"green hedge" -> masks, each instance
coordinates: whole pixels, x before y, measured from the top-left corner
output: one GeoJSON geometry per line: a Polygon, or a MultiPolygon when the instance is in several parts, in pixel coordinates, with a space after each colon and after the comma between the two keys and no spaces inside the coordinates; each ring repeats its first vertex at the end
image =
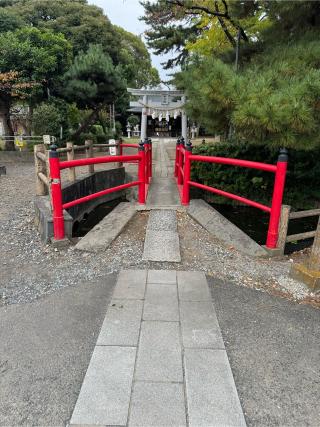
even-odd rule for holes
{"type": "MultiPolygon", "coordinates": [[[[198,182],[246,197],[266,204],[270,204],[273,188],[274,174],[246,168],[197,162],[193,162],[192,169],[192,179],[198,182]]],[[[284,200],[284,204],[289,204],[295,209],[313,208],[319,204],[320,198],[320,149],[308,151],[290,149],[289,154],[289,161],[284,200]]],[[[274,164],[277,160],[278,150],[272,147],[232,142],[234,143],[204,144],[193,148],[193,153],[211,156],[221,156],[274,164]]],[[[208,200],[220,203],[233,203],[230,199],[217,196],[205,191],[202,196],[208,200]]]]}

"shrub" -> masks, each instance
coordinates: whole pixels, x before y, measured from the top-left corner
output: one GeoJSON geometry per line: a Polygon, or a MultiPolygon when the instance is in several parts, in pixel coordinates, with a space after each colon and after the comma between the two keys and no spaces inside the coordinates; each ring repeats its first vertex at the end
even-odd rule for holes
{"type": "MultiPolygon", "coordinates": [[[[198,182],[249,198],[270,205],[273,190],[274,174],[257,170],[224,165],[220,165],[198,162],[192,162],[192,179],[198,182]]],[[[298,209],[312,208],[320,202],[320,176],[318,172],[320,167],[320,148],[313,152],[302,150],[290,149],[288,168],[284,198],[284,203],[298,209]]],[[[193,153],[211,156],[221,156],[275,164],[278,156],[278,149],[274,147],[265,145],[259,146],[243,142],[234,143],[206,144],[194,148],[193,153]]],[[[232,203],[230,199],[214,196],[208,192],[203,192],[204,197],[219,203],[232,203]]]]}

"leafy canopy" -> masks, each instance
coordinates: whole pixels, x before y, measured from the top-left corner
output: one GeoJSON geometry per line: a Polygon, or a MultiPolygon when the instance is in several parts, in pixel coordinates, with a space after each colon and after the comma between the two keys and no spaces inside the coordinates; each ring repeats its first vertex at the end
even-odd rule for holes
{"type": "MultiPolygon", "coordinates": [[[[210,53],[210,40],[200,37],[193,45],[189,44],[190,56],[181,73],[176,75],[175,79],[177,86],[185,90],[189,98],[188,109],[190,117],[206,127],[208,131],[215,132],[228,139],[232,135],[233,139],[249,141],[258,144],[268,144],[309,149],[320,145],[319,128],[320,49],[318,40],[320,35],[319,2],[256,1],[258,14],[264,23],[253,38],[248,28],[244,28],[250,39],[240,46],[240,70],[234,70],[234,49],[229,47],[214,50],[210,53]]],[[[242,15],[242,22],[246,22],[246,15],[242,15]]],[[[247,16],[250,23],[251,12],[247,16]]]]}
{"type": "Polygon", "coordinates": [[[76,101],[80,108],[95,108],[99,105],[113,103],[117,98],[122,96],[126,88],[125,81],[122,77],[120,68],[114,66],[110,56],[104,53],[101,45],[91,45],[86,53],[80,54],[76,57],[72,65],[65,75],[65,95],[71,99],[76,101]]]}
{"type": "Polygon", "coordinates": [[[40,30],[36,28],[31,28],[25,27],[13,32],[0,33],[0,69],[2,72],[15,71],[19,72],[22,76],[34,80],[38,80],[51,78],[58,74],[64,72],[71,62],[71,45],[62,34],[56,34],[49,30],[40,30]]]}

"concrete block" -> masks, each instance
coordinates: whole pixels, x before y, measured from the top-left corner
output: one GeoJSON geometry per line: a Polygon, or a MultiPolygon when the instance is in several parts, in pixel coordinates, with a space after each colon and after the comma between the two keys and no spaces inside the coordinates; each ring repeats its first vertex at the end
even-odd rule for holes
{"type": "Polygon", "coordinates": [[[182,336],[184,348],[202,348],[225,349],[224,344],[216,315],[211,301],[180,301],[180,316],[182,336]]]}
{"type": "MultiPolygon", "coordinates": [[[[53,229],[53,221],[52,216],[51,205],[49,196],[37,196],[34,198],[35,218],[35,223],[39,233],[41,237],[42,242],[49,243],[54,234],[53,229]]],[[[69,213],[65,209],[64,212],[65,234],[67,238],[72,238],[73,219],[69,213]]]]}
{"type": "Polygon", "coordinates": [[[90,252],[97,252],[104,251],[121,232],[130,220],[132,219],[136,212],[134,206],[125,202],[118,205],[76,244],[75,249],[90,252]]]}
{"type": "Polygon", "coordinates": [[[159,322],[143,321],[141,327],[140,339],[137,360],[135,376],[135,380],[170,382],[183,382],[182,361],[178,322],[159,322]]]}
{"type": "Polygon", "coordinates": [[[211,298],[205,275],[203,272],[189,271],[178,271],[177,274],[178,289],[179,299],[182,301],[211,301],[211,298]]]}
{"type": "Polygon", "coordinates": [[[129,420],[129,426],[146,427],[154,426],[157,427],[181,427],[186,426],[186,418],[183,385],[179,384],[151,383],[137,382],[134,385],[133,390],[129,420]]]}
{"type": "Polygon", "coordinates": [[[51,238],[50,241],[53,247],[58,249],[62,249],[67,248],[70,244],[71,243],[69,239],[68,238],[64,238],[59,240],[57,240],[53,238],[51,238]]]}
{"type": "MultiPolygon", "coordinates": [[[[83,176],[75,182],[64,185],[62,189],[63,203],[68,202],[99,191],[108,188],[119,185],[124,183],[125,175],[124,168],[115,168],[113,169],[98,171],[93,174],[83,176]]],[[[88,202],[77,205],[64,212],[65,228],[65,233],[68,238],[72,238],[72,229],[75,221],[80,221],[86,213],[90,213],[97,205],[122,197],[123,192],[115,192],[94,199],[88,202]]],[[[53,230],[52,215],[49,196],[36,196],[34,200],[35,214],[35,222],[43,242],[48,243],[53,235],[53,230]]],[[[34,162],[34,154],[29,152],[32,162],[34,162]]]]}
{"type": "Polygon", "coordinates": [[[145,270],[122,270],[119,274],[118,279],[113,295],[113,299],[144,299],[145,294],[147,271],[145,270]]]}
{"type": "Polygon", "coordinates": [[[176,270],[149,270],[148,273],[148,280],[147,278],[148,283],[167,284],[176,284],[177,280],[176,276],[177,276],[176,270]]]}
{"type": "Polygon", "coordinates": [[[176,232],[168,231],[161,231],[147,230],[146,235],[143,256],[143,260],[152,261],[156,261],[179,262],[181,261],[179,241],[179,237],[176,232]]]}
{"type": "Polygon", "coordinates": [[[139,337],[140,326],[142,315],[143,301],[135,300],[119,300],[113,299],[109,306],[97,341],[97,345],[133,346],[137,346],[139,337]]]}
{"type": "Polygon", "coordinates": [[[290,271],[290,277],[291,277],[296,280],[302,282],[306,285],[312,290],[316,290],[320,289],[320,271],[314,270],[309,269],[306,265],[300,264],[293,264],[290,271]]]}
{"type": "Polygon", "coordinates": [[[96,425],[101,426],[114,425],[121,426],[125,426],[127,422],[128,413],[134,368],[136,353],[136,349],[128,347],[115,347],[97,346],[94,351],[74,410],[70,422],[70,426],[88,425],[92,426],[96,425]]]}
{"type": "Polygon", "coordinates": [[[177,231],[177,226],[176,211],[172,210],[162,209],[164,210],[152,210],[150,213],[149,219],[147,227],[147,230],[164,231],[173,231],[173,232],[177,231]]]}
{"type": "Polygon", "coordinates": [[[159,286],[158,284],[148,284],[147,287],[144,306],[143,315],[143,320],[166,321],[179,321],[179,312],[178,305],[177,290],[176,286],[168,285],[163,284],[159,286]]]}
{"type": "Polygon", "coordinates": [[[245,427],[246,424],[226,352],[224,350],[196,349],[186,349],[184,354],[186,381],[186,389],[189,420],[190,427],[195,427],[230,426],[245,427]]]}
{"type": "Polygon", "coordinates": [[[268,255],[264,248],[259,245],[245,233],[205,202],[202,200],[192,200],[187,211],[190,216],[194,219],[215,237],[228,247],[233,247],[240,252],[255,257],[267,257],[268,255]]]}
{"type": "Polygon", "coordinates": [[[195,199],[191,200],[189,205],[187,209],[188,214],[203,226],[204,226],[209,222],[211,218],[210,213],[211,215],[211,207],[204,200],[200,199],[195,199]]]}

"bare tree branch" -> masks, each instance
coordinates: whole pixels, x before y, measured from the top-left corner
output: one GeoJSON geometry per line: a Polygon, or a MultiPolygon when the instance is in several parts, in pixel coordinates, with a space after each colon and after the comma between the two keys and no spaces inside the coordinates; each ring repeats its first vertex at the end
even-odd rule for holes
{"type": "Polygon", "coordinates": [[[240,30],[240,34],[244,41],[245,40],[247,43],[248,39],[248,38],[245,32],[242,27],[238,24],[234,22],[234,21],[230,16],[228,10],[228,6],[226,2],[226,0],[222,0],[222,2],[225,8],[225,12],[226,16],[225,17],[239,32],[240,30]]]}
{"type": "Polygon", "coordinates": [[[241,38],[247,42],[248,38],[243,28],[233,20],[229,14],[228,6],[225,0],[221,0],[224,6],[225,11],[223,13],[219,10],[217,2],[215,2],[215,10],[212,10],[206,7],[202,6],[186,6],[182,0],[166,0],[167,4],[179,6],[184,9],[185,14],[190,14],[193,12],[203,12],[211,16],[217,17],[222,28],[231,44],[235,47],[235,41],[224,22],[223,19],[224,18],[230,22],[234,28],[241,32],[241,38]]]}
{"type": "MultiPolygon", "coordinates": [[[[221,17],[218,17],[218,20],[226,36],[234,48],[235,46],[236,48],[236,43],[233,36],[232,35],[228,29],[224,21],[221,17]]],[[[219,7],[217,1],[215,1],[215,7],[218,12],[219,12],[219,7]]]]}
{"type": "Polygon", "coordinates": [[[211,10],[206,7],[200,6],[185,6],[181,0],[166,0],[167,3],[173,5],[179,6],[185,9],[186,10],[187,9],[193,11],[204,12],[208,14],[209,15],[215,16],[226,17],[226,16],[224,13],[211,10]]]}

